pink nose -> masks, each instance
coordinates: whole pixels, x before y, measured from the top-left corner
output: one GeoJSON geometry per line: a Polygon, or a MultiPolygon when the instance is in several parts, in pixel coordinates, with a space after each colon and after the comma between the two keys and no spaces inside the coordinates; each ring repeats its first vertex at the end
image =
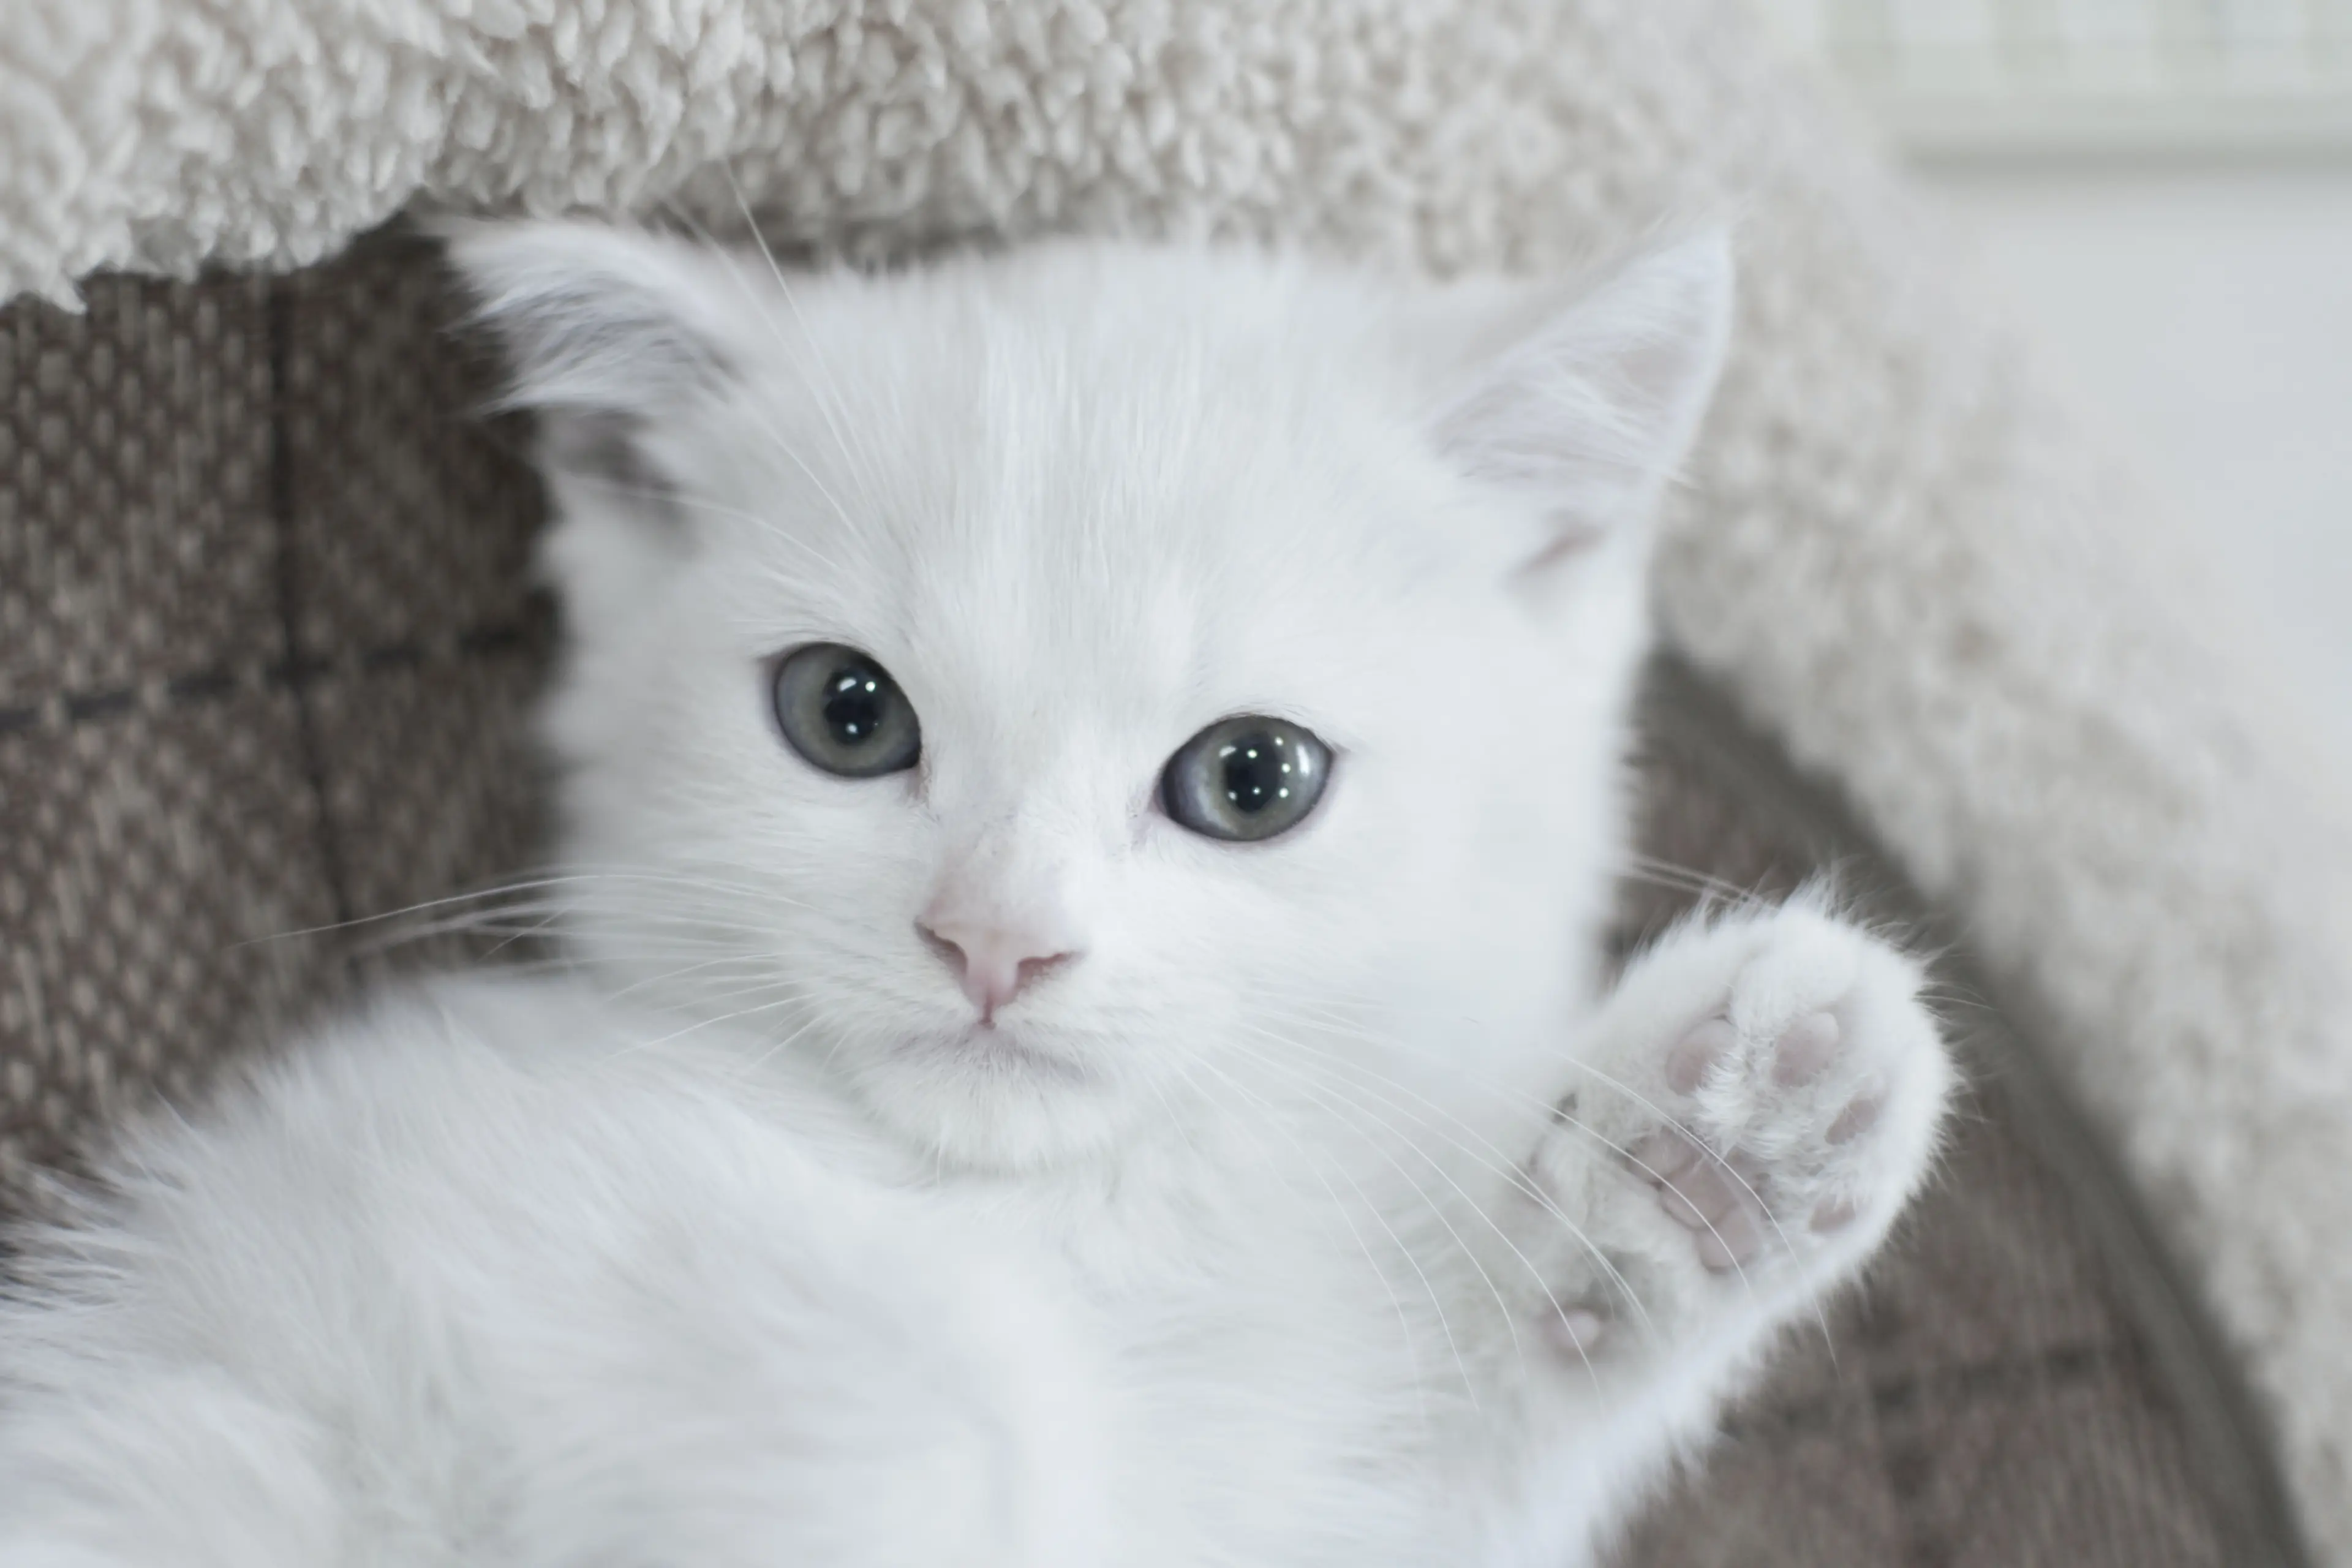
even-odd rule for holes
{"type": "Polygon", "coordinates": [[[1054,922],[1038,920],[989,920],[929,910],[917,921],[917,930],[956,975],[964,993],[979,1011],[982,1023],[992,1022],[994,1012],[1012,1002],[1035,978],[1052,969],[1066,966],[1078,956],[1068,935],[1054,922]]]}

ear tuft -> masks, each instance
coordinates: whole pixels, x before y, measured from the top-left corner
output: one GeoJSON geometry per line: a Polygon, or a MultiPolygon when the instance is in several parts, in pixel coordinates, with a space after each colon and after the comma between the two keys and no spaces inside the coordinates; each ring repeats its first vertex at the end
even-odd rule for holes
{"type": "Polygon", "coordinates": [[[1724,361],[1731,326],[1733,270],[1727,235],[1716,231],[1634,257],[1565,302],[1540,300],[1532,311],[1523,299],[1511,318],[1535,326],[1510,333],[1517,342],[1486,359],[1439,412],[1436,427],[1442,446],[1473,475],[1532,497],[1557,530],[1547,556],[1647,519],[1695,438],[1724,361]]]}
{"type": "Polygon", "coordinates": [[[509,348],[515,377],[503,404],[626,424],[646,418],[720,384],[735,373],[728,353],[727,306],[741,304],[742,281],[715,258],[686,242],[609,225],[563,221],[493,222],[461,220],[437,226],[453,264],[476,299],[476,318],[495,329],[509,348]]]}

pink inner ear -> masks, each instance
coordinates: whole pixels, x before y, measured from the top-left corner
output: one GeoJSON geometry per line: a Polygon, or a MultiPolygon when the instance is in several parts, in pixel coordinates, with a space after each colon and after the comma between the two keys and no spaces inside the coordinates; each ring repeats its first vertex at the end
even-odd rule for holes
{"type": "Polygon", "coordinates": [[[1519,570],[1522,575],[1538,575],[1556,563],[1591,550],[1605,537],[1605,531],[1597,524],[1572,516],[1556,521],[1554,537],[1540,552],[1522,563],[1519,570]]]}
{"type": "Polygon", "coordinates": [[[1486,364],[1440,414],[1435,429],[1440,442],[1466,474],[1525,495],[1559,531],[1556,542],[1528,564],[1533,570],[1583,550],[1617,527],[1643,525],[1694,437],[1720,370],[1729,329],[1731,268],[1723,238],[1713,235],[1636,259],[1560,309],[1486,364]]]}

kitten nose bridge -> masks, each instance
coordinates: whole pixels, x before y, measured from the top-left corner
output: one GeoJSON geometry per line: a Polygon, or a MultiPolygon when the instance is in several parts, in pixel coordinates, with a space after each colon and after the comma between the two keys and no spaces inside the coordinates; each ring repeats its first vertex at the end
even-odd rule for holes
{"type": "Polygon", "coordinates": [[[1040,976],[1067,965],[1081,957],[1082,937],[1065,889],[1051,877],[1029,878],[1020,889],[986,885],[967,875],[948,878],[916,919],[917,931],[948,966],[985,1024],[1040,976]]]}

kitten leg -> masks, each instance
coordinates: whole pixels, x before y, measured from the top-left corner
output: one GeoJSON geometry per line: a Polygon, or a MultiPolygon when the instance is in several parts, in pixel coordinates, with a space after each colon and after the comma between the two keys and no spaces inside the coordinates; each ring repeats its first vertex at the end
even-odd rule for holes
{"type": "Polygon", "coordinates": [[[1812,1319],[1824,1294],[1858,1274],[1929,1171],[1954,1072],[1921,996],[1918,963],[1803,897],[1778,909],[1738,911],[1677,928],[1633,962],[1577,1045],[1553,1125],[1491,1213],[1511,1242],[1517,1270],[1498,1261],[1487,1274],[1517,1280],[1520,1327],[1507,1347],[1488,1346],[1483,1442],[1465,1447],[1463,1494],[1475,1501],[1475,1561],[1498,1568],[1586,1564],[1673,1458],[1705,1443],[1721,1405],[1789,1323],[1812,1319]]]}
{"type": "Polygon", "coordinates": [[[1727,1373],[1752,1355],[1771,1331],[1861,1269],[1927,1173],[1954,1075],[1933,1018],[1921,1000],[1918,963],[1802,899],[1780,909],[1737,913],[1675,931],[1631,965],[1582,1047],[1557,1127],[1536,1152],[1519,1219],[1550,1257],[1550,1296],[1537,1310],[1554,1347],[1574,1368],[1631,1366],[1674,1358],[1677,1379],[1687,1379],[1694,1355],[1727,1373]],[[1587,1240],[1565,1245],[1571,1224],[1587,1240]]]}

